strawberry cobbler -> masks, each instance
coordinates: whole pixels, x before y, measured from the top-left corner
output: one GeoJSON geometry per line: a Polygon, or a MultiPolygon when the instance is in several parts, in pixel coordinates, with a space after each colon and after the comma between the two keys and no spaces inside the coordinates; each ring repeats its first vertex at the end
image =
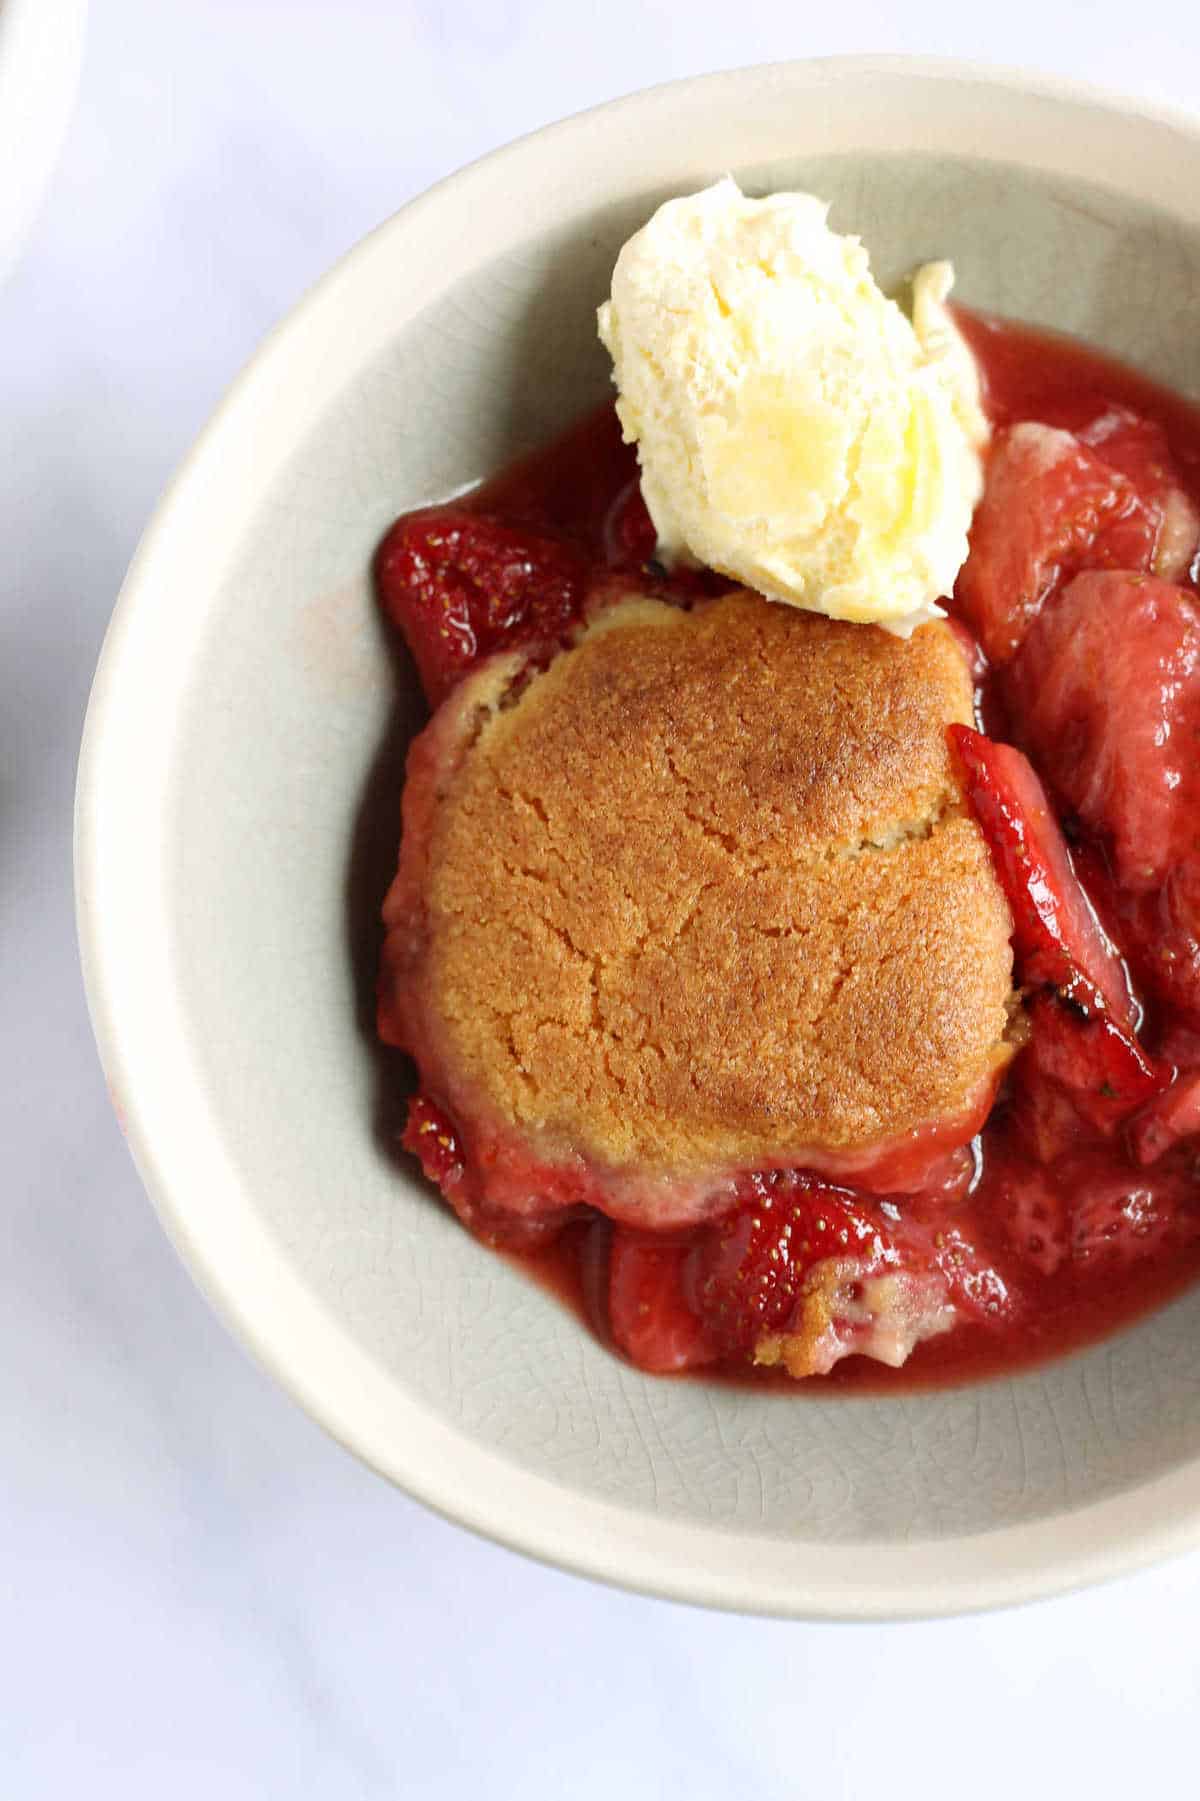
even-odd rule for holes
{"type": "Polygon", "coordinates": [[[485,1243],[575,1283],[594,1327],[644,1370],[852,1377],[864,1356],[914,1379],[958,1379],[1034,1360],[1094,1337],[1174,1292],[1200,1265],[1200,418],[1187,404],[1080,345],[959,311],[990,430],[966,559],[945,609],[906,636],[783,604],[685,556],[668,565],[609,407],[464,500],[399,519],[376,563],[382,605],[409,645],[433,712],[409,752],[399,869],[386,901],[378,1028],[418,1066],[405,1141],[466,1227],[485,1243]]]}

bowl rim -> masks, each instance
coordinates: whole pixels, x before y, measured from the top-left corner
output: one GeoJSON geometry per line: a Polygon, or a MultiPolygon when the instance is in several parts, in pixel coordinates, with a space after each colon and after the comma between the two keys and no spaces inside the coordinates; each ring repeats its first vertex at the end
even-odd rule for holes
{"type": "Polygon", "coordinates": [[[343,256],[275,327],[236,377],[162,495],[132,560],[106,633],[88,704],[75,791],[75,868],[77,927],[88,1007],[110,1093],[139,1174],[178,1253],[221,1318],[295,1401],[361,1460],[445,1517],[509,1547],[573,1572],[663,1598],[779,1617],[838,1620],[916,1619],[1013,1605],[1103,1581],[1200,1545],[1200,1459],[1097,1501],[1026,1523],[945,1539],[834,1544],[746,1538],[735,1528],[697,1526],[584,1495],[507,1462],[415,1401],[398,1396],[372,1361],[287,1269],[284,1255],[233,1197],[213,1215],[212,1198],[232,1178],[168,987],[154,992],[136,950],[156,969],[158,916],[137,916],[121,853],[131,822],[129,779],[140,767],[127,707],[139,690],[138,665],[152,652],[155,597],[172,572],[172,542],[182,517],[202,504],[209,475],[257,409],[279,404],[283,376],[319,323],[335,322],[344,290],[383,243],[518,170],[533,148],[566,150],[572,139],[696,93],[725,105],[764,82],[866,81],[884,77],[965,83],[1165,128],[1200,153],[1200,121],[1180,109],[1123,97],[1088,84],[1010,68],[936,57],[852,56],[758,65],[656,85],[549,124],[483,156],[416,197],[343,256]],[[236,1222],[237,1256],[221,1253],[220,1229],[236,1222]]]}

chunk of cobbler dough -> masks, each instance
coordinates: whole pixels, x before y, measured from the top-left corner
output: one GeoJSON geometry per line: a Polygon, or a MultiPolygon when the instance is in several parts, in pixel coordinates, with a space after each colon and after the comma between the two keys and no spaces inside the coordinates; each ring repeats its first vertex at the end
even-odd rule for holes
{"type": "Polygon", "coordinates": [[[1009,1052],[1010,920],[983,838],[965,808],[946,742],[946,723],[972,720],[972,682],[953,633],[935,623],[906,640],[777,606],[740,590],[687,611],[632,596],[607,610],[543,671],[531,673],[513,656],[482,665],[442,708],[411,754],[400,869],[387,902],[381,1028],[418,1058],[423,1084],[461,1125],[550,1168],[587,1170],[607,1211],[658,1226],[719,1213],[739,1171],[798,1165],[851,1176],[879,1150],[932,1127],[961,1142],[977,1129],[1009,1052]]]}

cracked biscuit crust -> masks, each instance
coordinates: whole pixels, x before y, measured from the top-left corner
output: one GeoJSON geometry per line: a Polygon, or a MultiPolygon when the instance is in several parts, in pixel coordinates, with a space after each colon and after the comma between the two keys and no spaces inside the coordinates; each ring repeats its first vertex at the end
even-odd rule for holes
{"type": "Polygon", "coordinates": [[[842,624],[737,592],[686,613],[654,601],[628,600],[605,613],[545,671],[514,688],[515,660],[495,661],[467,680],[413,750],[400,872],[384,913],[390,931],[384,966],[394,1035],[417,1055],[424,1079],[459,1116],[515,1127],[548,1157],[575,1153],[608,1170],[667,1176],[787,1164],[814,1147],[841,1152],[880,1143],[968,1108],[1003,1062],[1011,984],[1010,919],[979,830],[966,814],[945,741],[946,722],[972,720],[971,678],[950,630],[931,624],[904,642],[873,627],[842,624]]]}

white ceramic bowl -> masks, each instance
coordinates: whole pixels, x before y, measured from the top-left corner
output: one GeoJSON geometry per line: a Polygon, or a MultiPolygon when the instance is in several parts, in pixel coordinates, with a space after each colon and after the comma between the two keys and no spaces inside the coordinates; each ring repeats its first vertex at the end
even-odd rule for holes
{"type": "Polygon", "coordinates": [[[555,126],[484,159],[406,208],[341,262],[268,341],[210,423],[147,530],[114,616],[91,699],[78,791],[78,896],[85,972],[101,1054],[141,1173],[178,1248],[217,1307],[305,1408],[377,1469],[442,1511],[511,1545],[600,1577],[694,1602],[810,1617],[907,1617],[1011,1602],[1104,1577],[1200,1541],[1200,1291],[1085,1354],[1010,1381],[901,1399],[796,1398],[648,1378],[609,1355],[552,1299],[472,1241],[376,1139],[378,1064],[363,1022],[376,908],[394,858],[402,746],[417,712],[379,632],[368,573],[374,547],[393,515],[501,464],[606,392],[593,318],[618,245],[659,200],[732,170],[751,188],[807,186],[832,198],[836,225],[861,231],[885,280],[929,257],[952,255],[966,301],[1075,331],[1184,388],[1200,389],[1200,136],[1194,126],[1046,81],[936,63],[884,59],[804,63],[717,75],[641,94],[555,126]]]}

